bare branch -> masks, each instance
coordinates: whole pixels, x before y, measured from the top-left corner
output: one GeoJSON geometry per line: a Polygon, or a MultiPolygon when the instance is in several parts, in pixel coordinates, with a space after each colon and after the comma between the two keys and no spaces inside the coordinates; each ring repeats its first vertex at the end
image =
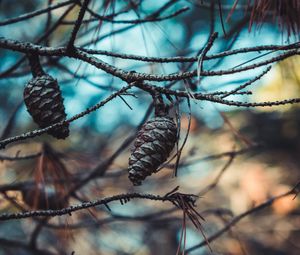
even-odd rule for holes
{"type": "MultiPolygon", "coordinates": [[[[167,196],[162,196],[149,194],[131,193],[127,194],[123,194],[105,198],[93,201],[87,202],[72,206],[59,210],[44,210],[32,211],[16,213],[8,213],[0,214],[0,221],[3,221],[15,219],[20,219],[32,217],[40,217],[44,216],[51,217],[64,215],[69,214],[69,215],[73,212],[88,208],[97,206],[107,204],[114,201],[128,201],[132,199],[145,199],[164,202],[167,201],[173,203],[178,201],[177,192],[167,196]]],[[[190,200],[191,198],[193,201],[193,195],[189,194],[185,194],[179,193],[183,196],[190,200]]]]}
{"type": "Polygon", "coordinates": [[[78,15],[78,17],[75,24],[72,32],[71,35],[70,39],[68,43],[67,50],[70,51],[73,49],[75,40],[80,27],[86,10],[90,0],[84,0],[84,1],[78,15]]]}

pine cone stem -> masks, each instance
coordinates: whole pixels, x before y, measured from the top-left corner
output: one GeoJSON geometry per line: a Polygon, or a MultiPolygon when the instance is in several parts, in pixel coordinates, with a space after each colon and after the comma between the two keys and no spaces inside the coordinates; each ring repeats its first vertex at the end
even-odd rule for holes
{"type": "Polygon", "coordinates": [[[33,77],[35,77],[45,75],[45,73],[40,63],[39,56],[38,54],[32,53],[28,53],[27,56],[31,69],[31,70],[33,77]]]}
{"type": "Polygon", "coordinates": [[[152,95],[155,109],[155,116],[158,117],[162,117],[167,115],[168,113],[168,108],[163,101],[163,99],[160,93],[158,92],[154,92],[156,93],[152,95]]]}

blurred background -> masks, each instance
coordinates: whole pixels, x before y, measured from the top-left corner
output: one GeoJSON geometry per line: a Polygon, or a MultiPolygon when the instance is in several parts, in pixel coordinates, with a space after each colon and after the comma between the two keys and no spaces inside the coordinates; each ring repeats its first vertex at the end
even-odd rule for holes
{"type": "MultiPolygon", "coordinates": [[[[174,177],[175,158],[158,173],[150,177],[139,187],[133,187],[127,176],[128,158],[130,154],[130,145],[137,131],[138,125],[153,115],[150,107],[152,100],[149,94],[137,89],[131,89],[135,96],[124,96],[127,104],[120,98],[116,98],[97,111],[70,124],[71,134],[66,140],[57,140],[46,134],[35,138],[12,144],[0,152],[0,213],[14,212],[35,207],[20,188],[25,183],[35,183],[42,179],[54,178],[67,180],[58,187],[63,194],[72,181],[91,172],[94,168],[108,159],[123,145],[122,150],[108,167],[105,175],[96,177],[78,191],[78,197],[70,197],[63,206],[129,192],[164,194],[179,185],[181,192],[198,194],[197,211],[206,219],[202,223],[205,235],[209,236],[225,225],[235,216],[275,196],[291,190],[300,178],[300,108],[296,105],[249,108],[226,106],[219,104],[191,99],[191,110],[184,100],[179,102],[179,112],[181,119],[181,145],[188,130],[190,113],[191,122],[188,138],[183,150],[176,177],[174,177]],[[25,160],[5,160],[4,156],[11,157],[37,154],[25,160]],[[223,171],[216,186],[209,188],[221,171],[223,171]],[[236,152],[234,159],[229,162],[232,150],[236,152]]],[[[165,17],[185,7],[190,7],[187,11],[163,21],[138,23],[112,22],[96,18],[87,12],[77,38],[76,46],[100,50],[153,57],[194,56],[205,46],[211,32],[217,31],[219,35],[208,55],[224,51],[263,45],[281,45],[298,42],[298,35],[290,34],[278,27],[272,16],[263,23],[249,28],[250,13],[247,9],[247,1],[210,1],[193,0],[169,1],[120,1],[114,0],[94,1],[88,6],[98,15],[120,21],[142,19],[160,10],[159,17],[165,17]],[[234,2],[239,2],[233,11],[234,2]]],[[[152,201],[133,200],[123,205],[116,201],[109,204],[110,210],[102,206],[51,219],[26,219],[0,222],[0,254],[35,254],[37,247],[58,254],[105,254],[113,255],[134,254],[142,255],[155,254],[177,254],[182,228],[182,211],[164,203],[152,201]]],[[[295,255],[300,253],[300,221],[299,198],[288,196],[277,201],[269,207],[250,215],[209,245],[213,252],[204,246],[188,254],[246,254],[295,255]]],[[[78,60],[60,57],[41,57],[42,66],[50,74],[57,79],[61,88],[68,118],[99,102],[124,85],[119,79],[78,60]]],[[[13,51],[0,49],[0,134],[2,139],[17,135],[38,128],[27,111],[23,102],[23,89],[32,76],[26,59],[20,62],[24,55],[13,51]]],[[[71,3],[62,7],[20,22],[0,26],[0,36],[11,39],[54,47],[66,46],[80,7],[71,3]],[[63,14],[65,18],[54,28],[63,14]]],[[[272,101],[300,97],[300,56],[293,56],[281,62],[273,63],[272,68],[264,77],[250,86],[253,95],[233,95],[227,98],[248,102],[272,101]]],[[[127,71],[164,74],[197,68],[197,63],[150,63],[99,55],[95,57],[127,71]]],[[[221,91],[230,91],[261,73],[265,66],[243,72],[221,76],[201,77],[201,85],[190,90],[206,93],[221,91]]],[[[257,51],[204,61],[204,70],[218,70],[232,68],[276,56],[277,52],[260,52],[257,51]]],[[[1,0],[0,5],[0,21],[4,20],[53,5],[64,1],[29,1],[1,0]]],[[[203,235],[187,219],[185,248],[189,248],[203,241],[203,235]]],[[[183,90],[185,85],[180,81],[171,88],[183,90]]],[[[27,192],[32,199],[36,194],[27,192]]],[[[156,83],[162,87],[168,83],[156,83]]]]}

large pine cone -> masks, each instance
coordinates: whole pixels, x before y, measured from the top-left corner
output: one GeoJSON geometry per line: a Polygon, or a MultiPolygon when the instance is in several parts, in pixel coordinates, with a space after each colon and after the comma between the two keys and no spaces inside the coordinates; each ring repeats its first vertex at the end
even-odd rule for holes
{"type": "MultiPolygon", "coordinates": [[[[35,77],[29,81],[24,90],[24,100],[28,111],[31,115],[36,123],[42,128],[44,128],[51,125],[65,120],[66,118],[65,108],[64,107],[60,89],[56,80],[49,75],[45,74],[43,75],[35,77]]],[[[56,138],[61,139],[66,138],[69,134],[69,129],[68,124],[52,129],[47,132],[56,138]]]]}
{"type": "Polygon", "coordinates": [[[157,117],[147,122],[143,125],[141,129],[138,133],[133,146],[131,155],[129,159],[129,165],[128,169],[129,173],[129,178],[134,185],[141,185],[142,180],[156,171],[159,166],[167,159],[170,153],[173,149],[177,140],[177,130],[176,125],[170,117],[165,116],[163,117],[157,117]]]}

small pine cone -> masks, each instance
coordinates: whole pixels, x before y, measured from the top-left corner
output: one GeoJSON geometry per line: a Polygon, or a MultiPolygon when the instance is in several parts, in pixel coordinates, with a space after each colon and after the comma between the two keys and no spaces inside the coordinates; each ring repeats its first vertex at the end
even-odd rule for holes
{"type": "Polygon", "coordinates": [[[166,116],[157,117],[147,122],[143,125],[141,129],[138,133],[133,146],[131,155],[129,159],[129,165],[128,169],[129,173],[129,178],[134,185],[141,185],[142,180],[156,171],[161,164],[166,161],[170,153],[173,149],[177,140],[177,130],[176,125],[171,118],[166,116]]]}
{"type": "MultiPolygon", "coordinates": [[[[35,77],[30,80],[27,84],[24,90],[24,100],[28,111],[33,118],[36,123],[42,128],[46,127],[51,125],[65,120],[66,116],[65,109],[63,104],[63,100],[60,89],[56,80],[51,76],[46,74],[42,74],[35,77]]],[[[47,132],[58,139],[65,139],[69,134],[69,129],[68,124],[52,129],[47,132]]]]}

